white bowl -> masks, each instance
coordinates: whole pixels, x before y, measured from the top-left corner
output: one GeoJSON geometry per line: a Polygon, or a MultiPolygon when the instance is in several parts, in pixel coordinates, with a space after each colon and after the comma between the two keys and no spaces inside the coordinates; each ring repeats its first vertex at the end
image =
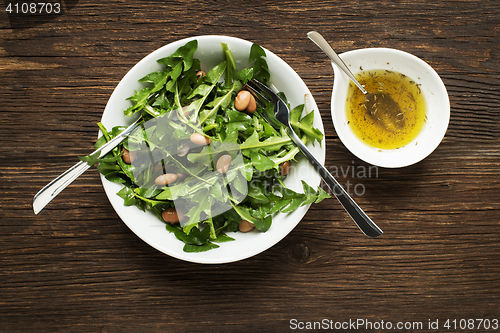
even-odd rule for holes
{"type": "MultiPolygon", "coordinates": [[[[273,218],[272,226],[267,232],[263,233],[255,231],[247,233],[228,233],[236,240],[229,242],[221,243],[219,248],[200,253],[187,253],[183,251],[184,244],[166,230],[164,222],[159,220],[153,212],[144,212],[133,206],[125,207],[122,199],[115,194],[121,189],[121,185],[110,182],[101,176],[102,181],[106,194],[117,213],[127,226],[138,236],[151,246],[164,253],[182,260],[199,263],[226,263],[241,260],[252,256],[264,251],[274,245],[287,235],[300,221],[308,210],[309,206],[304,206],[289,214],[279,214],[273,218]]],[[[109,129],[114,126],[131,124],[132,120],[124,116],[122,111],[131,105],[126,99],[143,86],[137,81],[147,74],[162,68],[156,60],[170,55],[187,42],[194,39],[198,40],[198,48],[194,56],[201,61],[203,70],[207,71],[224,60],[220,42],[228,44],[240,69],[247,66],[249,53],[252,43],[241,39],[223,36],[200,36],[180,40],[167,45],[151,53],[134,66],[124,77],[114,90],[108,102],[102,117],[102,123],[109,129]]],[[[265,49],[271,76],[270,83],[280,91],[285,93],[292,107],[304,103],[305,95],[309,95],[307,99],[308,109],[315,111],[314,126],[324,132],[319,112],[310,92],[304,83],[291,67],[277,56],[265,49]]],[[[305,181],[311,186],[316,187],[320,184],[320,178],[311,165],[305,160],[301,160],[291,172],[285,181],[286,185],[296,191],[302,191],[301,179],[305,181]]],[[[323,163],[325,159],[324,139],[320,148],[318,144],[309,147],[317,158],[323,163]]]]}
{"type": "Polygon", "coordinates": [[[334,126],[338,136],[349,151],[362,160],[371,164],[382,167],[393,168],[407,166],[421,161],[435,150],[442,140],[446,132],[450,116],[450,108],[448,95],[445,86],[437,73],[426,63],[415,56],[399,50],[384,48],[369,48],[350,51],[339,55],[354,74],[359,71],[361,66],[363,70],[385,69],[402,73],[413,79],[418,84],[425,98],[427,110],[427,120],[421,132],[417,138],[403,147],[396,149],[380,149],[369,146],[356,136],[347,122],[346,107],[347,92],[350,80],[346,74],[333,64],[334,72],[334,81],[331,104],[331,110],[334,126]]]}

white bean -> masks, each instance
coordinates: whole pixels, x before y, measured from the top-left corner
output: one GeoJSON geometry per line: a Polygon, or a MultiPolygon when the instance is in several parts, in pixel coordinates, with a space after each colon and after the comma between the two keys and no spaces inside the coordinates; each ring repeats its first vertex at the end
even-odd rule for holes
{"type": "Polygon", "coordinates": [[[255,228],[254,224],[246,220],[244,220],[242,219],[238,226],[238,229],[242,232],[248,232],[254,229],[255,228]]]}
{"type": "Polygon", "coordinates": [[[199,133],[192,133],[190,137],[190,141],[197,145],[206,145],[210,144],[211,140],[210,138],[203,135],[199,133]]]}
{"type": "Polygon", "coordinates": [[[222,155],[218,160],[216,164],[216,168],[219,173],[226,173],[232,160],[231,156],[229,155],[222,155]]]}
{"type": "Polygon", "coordinates": [[[177,179],[177,175],[172,173],[168,173],[158,176],[155,180],[155,184],[160,185],[167,185],[172,183],[176,181],[177,179]]]}

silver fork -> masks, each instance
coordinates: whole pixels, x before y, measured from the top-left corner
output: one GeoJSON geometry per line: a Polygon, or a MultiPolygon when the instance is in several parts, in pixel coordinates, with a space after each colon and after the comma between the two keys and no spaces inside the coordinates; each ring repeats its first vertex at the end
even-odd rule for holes
{"type": "Polygon", "coordinates": [[[257,104],[264,110],[266,110],[266,103],[271,103],[274,107],[274,115],[267,112],[260,112],[264,119],[277,129],[281,128],[283,125],[287,127],[289,136],[304,154],[309,161],[315,168],[321,177],[344,208],[360,229],[366,236],[374,238],[380,236],[383,232],[367,215],[356,203],[328,171],[315,157],[304,144],[291,127],[290,120],[290,113],[289,109],[282,99],[277,94],[264,84],[256,80],[251,80],[246,86],[253,94],[256,98],[257,104]]]}
{"type": "MultiPolygon", "coordinates": [[[[63,190],[68,186],[87,170],[92,166],[87,163],[88,162],[80,161],[48,184],[37,193],[33,198],[32,207],[36,215],[53,199],[63,190]]],[[[141,118],[139,118],[121,133],[92,153],[92,155],[98,153],[103,156],[109,152],[125,139],[125,137],[133,131],[137,127],[140,122],[141,118]]]]}

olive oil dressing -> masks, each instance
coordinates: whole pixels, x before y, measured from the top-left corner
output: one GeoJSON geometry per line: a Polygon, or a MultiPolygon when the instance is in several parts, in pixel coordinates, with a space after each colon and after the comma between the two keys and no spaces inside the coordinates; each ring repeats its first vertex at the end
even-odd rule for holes
{"type": "Polygon", "coordinates": [[[402,147],[415,140],[423,128],[426,120],[426,107],[425,98],[418,84],[406,75],[395,71],[383,70],[363,70],[355,76],[370,94],[365,95],[351,82],[348,90],[346,108],[348,122],[355,134],[367,144],[373,147],[381,149],[396,149],[402,147]]]}

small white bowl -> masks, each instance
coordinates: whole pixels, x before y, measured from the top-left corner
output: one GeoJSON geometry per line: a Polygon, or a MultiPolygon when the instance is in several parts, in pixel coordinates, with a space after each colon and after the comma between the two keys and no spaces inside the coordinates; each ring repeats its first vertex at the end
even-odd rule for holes
{"type": "MultiPolygon", "coordinates": [[[[139,237],[151,246],[164,253],[179,259],[192,262],[210,264],[228,263],[244,259],[265,251],[280,241],[297,225],[306,213],[310,205],[303,206],[288,214],[278,214],[274,217],[271,228],[265,233],[254,231],[247,233],[227,233],[234,241],[219,244],[219,248],[200,253],[188,253],[183,251],[184,244],[165,229],[165,224],[151,211],[144,212],[134,206],[124,206],[123,199],[115,195],[123,186],[111,182],[101,176],[102,183],[111,204],[125,224],[139,237]]],[[[130,106],[131,102],[125,99],[144,86],[138,80],[150,72],[163,69],[157,60],[170,55],[193,38],[198,41],[198,48],[193,57],[200,59],[203,70],[207,71],[224,60],[221,43],[226,43],[233,54],[239,68],[247,67],[249,54],[252,43],[241,39],[224,36],[199,36],[176,41],[153,52],[140,61],[127,73],[114,90],[107,104],[101,121],[108,129],[118,125],[128,125],[133,121],[123,115],[123,110],[130,106]]],[[[308,88],[295,71],[276,55],[265,49],[267,61],[271,75],[270,84],[286,94],[288,101],[292,107],[306,103],[306,109],[315,111],[313,126],[324,132],[319,111],[308,88]]],[[[308,161],[302,158],[291,171],[285,180],[286,186],[296,191],[302,191],[301,179],[315,188],[320,184],[320,177],[308,161]]],[[[325,160],[324,139],[322,145],[308,146],[322,164],[325,160]]]]}
{"type": "Polygon", "coordinates": [[[425,97],[427,112],[427,120],[419,136],[409,144],[397,149],[380,149],[369,146],[356,136],[347,122],[346,105],[347,93],[350,80],[346,74],[333,64],[334,72],[334,81],[331,104],[331,110],[334,126],[338,136],[347,149],[360,159],[376,166],[391,168],[404,167],[421,161],[434,151],[443,139],[448,126],[450,115],[450,108],[448,95],[445,86],[437,73],[427,63],[413,55],[399,50],[384,48],[368,48],[346,52],[339,55],[354,74],[360,71],[360,66],[364,70],[387,69],[405,74],[418,84],[425,97]]]}

